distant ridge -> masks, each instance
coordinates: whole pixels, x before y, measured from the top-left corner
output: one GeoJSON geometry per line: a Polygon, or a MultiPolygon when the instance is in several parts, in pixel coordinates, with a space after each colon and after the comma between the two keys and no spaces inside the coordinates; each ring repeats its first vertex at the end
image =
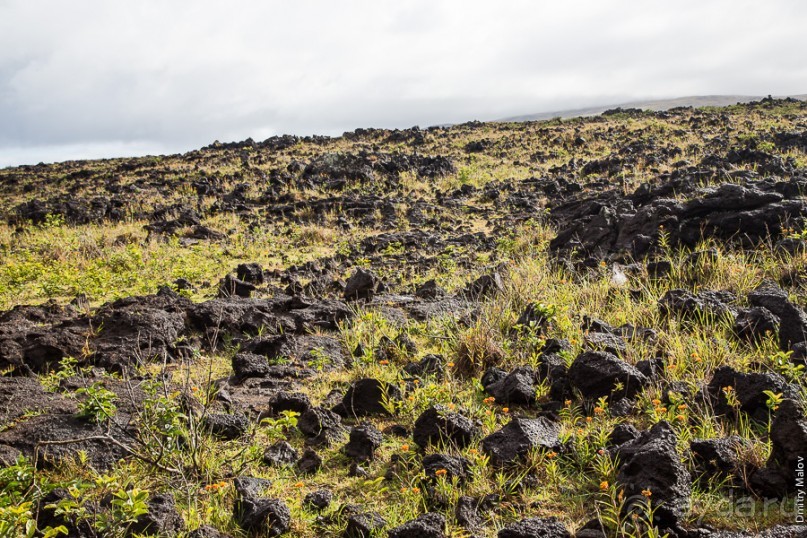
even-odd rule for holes
{"type": "MultiPolygon", "coordinates": [[[[708,95],[706,96],[688,96],[676,98],[652,100],[643,100],[575,109],[536,113],[505,118],[498,121],[512,122],[545,120],[555,118],[568,118],[597,115],[607,110],[615,108],[637,108],[647,110],[659,111],[677,107],[686,107],[725,106],[761,100],[766,96],[732,95],[708,95]]],[[[789,97],[802,100],[807,100],[807,94],[785,96],[773,96],[783,98],[789,97]]]]}

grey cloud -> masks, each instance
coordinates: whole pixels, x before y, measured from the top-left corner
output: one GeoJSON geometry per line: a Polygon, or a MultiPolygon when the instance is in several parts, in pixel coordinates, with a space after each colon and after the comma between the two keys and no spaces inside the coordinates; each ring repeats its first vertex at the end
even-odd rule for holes
{"type": "Polygon", "coordinates": [[[560,2],[516,0],[493,2],[451,0],[392,2],[371,0],[246,1],[236,3],[202,0],[125,2],[120,0],[0,0],[0,166],[45,160],[187,150],[220,139],[259,138],[283,132],[337,134],[360,126],[401,127],[502,117],[640,98],[704,94],[782,94],[807,92],[807,65],[803,61],[802,31],[807,24],[807,3],[785,0],[773,2],[683,0],[675,3],[587,0],[560,2]]]}

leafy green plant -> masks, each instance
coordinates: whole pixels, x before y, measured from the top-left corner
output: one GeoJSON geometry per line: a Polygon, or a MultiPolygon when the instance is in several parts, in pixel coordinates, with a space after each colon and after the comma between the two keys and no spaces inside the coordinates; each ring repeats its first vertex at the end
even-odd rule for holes
{"type": "Polygon", "coordinates": [[[85,388],[81,388],[76,391],[76,395],[86,395],[86,398],[78,404],[78,417],[96,423],[101,423],[109,419],[116,414],[117,408],[115,401],[118,399],[115,393],[105,388],[101,382],[96,382],[85,388]]]}
{"type": "Polygon", "coordinates": [[[279,417],[275,418],[265,418],[260,422],[261,426],[265,426],[267,435],[273,439],[284,439],[290,430],[296,427],[298,422],[299,413],[294,411],[286,410],[281,412],[279,417]]]}

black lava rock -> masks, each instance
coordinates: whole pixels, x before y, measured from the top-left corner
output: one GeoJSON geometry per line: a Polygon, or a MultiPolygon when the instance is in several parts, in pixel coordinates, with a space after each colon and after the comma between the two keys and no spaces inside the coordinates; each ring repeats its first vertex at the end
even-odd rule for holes
{"type": "Polygon", "coordinates": [[[328,507],[333,497],[332,493],[327,490],[316,490],[318,491],[311,492],[306,495],[303,500],[303,505],[306,507],[317,510],[323,510],[328,507]]]}
{"type": "Polygon", "coordinates": [[[307,449],[296,463],[296,466],[300,473],[309,475],[317,473],[321,468],[323,463],[322,459],[317,453],[317,452],[311,449],[307,449]]]}
{"type": "Polygon", "coordinates": [[[413,431],[413,438],[416,444],[425,449],[433,444],[450,444],[460,448],[466,448],[479,432],[479,427],[466,417],[458,413],[450,411],[443,406],[431,406],[419,416],[415,423],[413,431]]]}
{"type": "Polygon", "coordinates": [[[203,428],[217,438],[224,440],[231,440],[236,439],[246,434],[249,426],[249,421],[245,415],[241,414],[235,414],[211,413],[204,417],[202,423],[203,428]]]}
{"type": "Polygon", "coordinates": [[[569,369],[568,375],[572,385],[587,399],[597,399],[604,396],[620,398],[633,396],[647,383],[647,379],[639,370],[610,353],[599,351],[583,352],[576,358],[569,369]],[[621,389],[617,391],[617,385],[621,385],[621,389]]]}
{"type": "Polygon", "coordinates": [[[381,432],[375,428],[372,424],[366,423],[353,427],[350,431],[349,440],[344,449],[345,454],[349,457],[357,461],[368,461],[373,459],[375,450],[379,448],[383,440],[381,432]]]}
{"type": "Polygon", "coordinates": [[[676,449],[677,437],[671,426],[663,421],[654,425],[651,429],[644,432],[636,439],[621,446],[617,452],[620,463],[616,481],[625,489],[626,509],[630,510],[639,501],[643,502],[646,498],[643,492],[649,491],[652,504],[656,509],[654,520],[661,526],[676,527],[688,509],[691,492],[691,477],[681,461],[676,449]]]}
{"type": "Polygon", "coordinates": [[[390,530],[388,534],[389,538],[443,538],[446,536],[445,531],[446,522],[444,517],[440,514],[436,513],[426,513],[402,525],[390,530]]]}
{"type": "Polygon", "coordinates": [[[268,447],[265,451],[263,457],[263,462],[269,466],[278,467],[287,466],[292,464],[298,460],[298,452],[286,441],[279,441],[268,447]]]}
{"type": "Polygon", "coordinates": [[[514,463],[525,455],[529,451],[535,448],[543,448],[549,450],[556,450],[560,443],[559,439],[560,425],[544,417],[534,419],[514,418],[504,427],[483,439],[481,445],[484,452],[490,456],[491,463],[497,466],[502,466],[514,463]]]}
{"type": "Polygon", "coordinates": [[[497,537],[500,538],[570,538],[571,536],[564,526],[555,518],[552,517],[548,518],[528,518],[506,526],[498,532],[497,537]]]}
{"type": "Polygon", "coordinates": [[[401,399],[401,392],[396,386],[371,378],[364,378],[353,383],[344,395],[340,411],[345,412],[347,416],[361,417],[371,415],[389,415],[389,411],[384,406],[385,399],[390,401],[401,399]]]}

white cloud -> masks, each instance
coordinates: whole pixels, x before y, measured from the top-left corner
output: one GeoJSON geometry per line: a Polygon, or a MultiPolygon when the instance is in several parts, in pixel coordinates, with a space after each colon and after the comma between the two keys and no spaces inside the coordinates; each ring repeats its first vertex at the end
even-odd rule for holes
{"type": "Polygon", "coordinates": [[[803,61],[803,28],[807,27],[807,4],[796,0],[766,2],[685,0],[673,3],[614,0],[538,1],[516,0],[496,2],[446,0],[240,1],[183,0],[130,2],[119,0],[0,0],[0,165],[75,157],[92,157],[147,148],[170,152],[194,148],[216,139],[227,140],[287,132],[336,134],[361,126],[400,127],[500,117],[637,98],[706,94],[783,94],[807,92],[807,65],[803,61]]]}

